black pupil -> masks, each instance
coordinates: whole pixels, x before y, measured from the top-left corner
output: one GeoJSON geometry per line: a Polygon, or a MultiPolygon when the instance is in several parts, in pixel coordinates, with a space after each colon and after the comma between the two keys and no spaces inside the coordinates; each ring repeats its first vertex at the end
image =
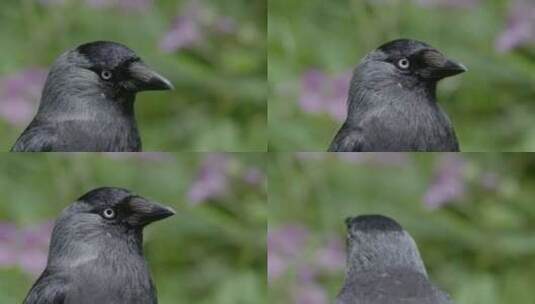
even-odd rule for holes
{"type": "Polygon", "coordinates": [[[104,214],[108,217],[112,217],[114,213],[112,209],[106,209],[104,212],[104,214]]]}
{"type": "Polygon", "coordinates": [[[106,79],[112,78],[111,77],[111,73],[108,71],[103,71],[102,73],[102,77],[106,79]]]}

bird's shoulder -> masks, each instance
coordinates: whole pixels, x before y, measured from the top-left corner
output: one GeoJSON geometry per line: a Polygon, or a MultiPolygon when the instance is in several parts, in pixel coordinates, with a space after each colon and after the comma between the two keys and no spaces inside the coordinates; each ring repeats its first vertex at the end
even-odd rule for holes
{"type": "Polygon", "coordinates": [[[58,146],[57,150],[64,151],[84,151],[91,152],[96,151],[119,152],[126,152],[141,151],[141,142],[137,128],[134,122],[128,120],[116,119],[112,121],[106,120],[92,120],[66,119],[55,123],[56,134],[61,141],[58,146]]]}
{"type": "Polygon", "coordinates": [[[396,270],[377,272],[363,272],[347,281],[339,294],[336,304],[366,304],[370,303],[379,304],[401,303],[408,304],[449,304],[450,302],[447,295],[434,286],[424,274],[417,272],[400,269],[396,270]]]}
{"type": "Polygon", "coordinates": [[[84,304],[103,303],[101,304],[116,303],[147,304],[157,304],[156,291],[147,267],[146,261],[142,258],[131,255],[125,250],[119,250],[113,245],[107,244],[106,247],[109,254],[101,255],[97,258],[78,265],[72,270],[72,274],[70,280],[72,286],[66,299],[68,303],[84,304]]]}
{"type": "Polygon", "coordinates": [[[56,126],[54,124],[33,120],[30,124],[24,131],[17,140],[14,145],[11,149],[12,152],[42,152],[53,151],[55,145],[58,141],[58,135],[56,126]]]}
{"type": "Polygon", "coordinates": [[[69,286],[67,276],[57,273],[52,272],[47,269],[41,275],[31,288],[23,303],[24,304],[65,304],[65,300],[69,286]]]}
{"type": "Polygon", "coordinates": [[[364,141],[362,130],[359,126],[354,126],[345,122],[344,124],[337,133],[330,146],[328,150],[330,152],[358,152],[362,150],[362,145],[364,141]]]}
{"type": "Polygon", "coordinates": [[[54,121],[45,121],[34,119],[18,139],[10,151],[15,152],[38,152],[61,151],[141,151],[141,141],[136,128],[130,129],[130,125],[119,128],[110,128],[109,125],[90,120],[84,121],[73,119],[69,119],[54,121]]]}
{"type": "Polygon", "coordinates": [[[157,291],[154,283],[151,277],[150,280],[150,290],[151,304],[158,304],[157,295],[157,291]]]}

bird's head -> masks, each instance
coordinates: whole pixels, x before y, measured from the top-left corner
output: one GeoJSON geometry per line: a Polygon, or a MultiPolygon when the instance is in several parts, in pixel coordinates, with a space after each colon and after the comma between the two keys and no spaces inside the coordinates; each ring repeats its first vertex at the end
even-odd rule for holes
{"type": "Polygon", "coordinates": [[[439,80],[465,72],[468,69],[462,64],[449,59],[438,50],[423,42],[415,40],[405,39],[398,39],[384,44],[367,55],[356,70],[358,80],[362,81],[364,86],[378,89],[380,86],[387,86],[391,84],[405,87],[411,89],[418,86],[434,87],[439,80]]]}
{"type": "Polygon", "coordinates": [[[171,82],[146,65],[136,53],[124,45],[114,42],[100,41],[83,44],[64,53],[55,61],[50,70],[43,92],[41,106],[42,110],[60,108],[64,109],[77,108],[76,102],[80,100],[78,107],[88,107],[88,100],[95,102],[104,101],[119,103],[126,101],[133,101],[136,93],[151,90],[169,90],[174,88],[171,82]]]}
{"type": "Polygon", "coordinates": [[[116,254],[121,251],[125,251],[142,255],[143,228],[150,223],[166,218],[175,214],[172,208],[163,206],[133,193],[126,189],[111,187],[103,187],[89,191],[65,209],[56,221],[52,234],[48,261],[48,265],[54,267],[74,267],[107,254],[116,254]]]}
{"type": "Polygon", "coordinates": [[[64,210],[56,221],[52,235],[49,258],[49,262],[55,263],[52,259],[77,263],[81,257],[91,257],[99,254],[109,246],[131,246],[133,250],[141,252],[143,227],[151,223],[169,217],[175,214],[173,210],[135,194],[126,189],[111,187],[102,187],[90,191],[82,196],[64,210]]]}
{"type": "Polygon", "coordinates": [[[94,73],[92,78],[100,83],[104,87],[113,92],[135,92],[151,90],[168,90],[173,89],[173,85],[165,78],[150,68],[129,48],[119,43],[102,41],[98,41],[81,45],[71,52],[77,56],[81,57],[79,67],[90,71],[94,73]]]}
{"type": "Polygon", "coordinates": [[[175,211],[169,207],[166,207],[135,194],[126,189],[111,187],[103,187],[92,190],[85,194],[69,207],[67,212],[69,216],[91,219],[95,224],[105,226],[120,226],[129,229],[139,229],[153,222],[166,218],[175,214],[175,211]]]}
{"type": "Polygon", "coordinates": [[[361,271],[380,270],[398,268],[406,268],[414,270],[423,274],[427,273],[420,257],[418,249],[412,237],[394,220],[385,216],[379,215],[363,215],[361,216],[346,218],[347,234],[347,265],[348,271],[361,271]]]}

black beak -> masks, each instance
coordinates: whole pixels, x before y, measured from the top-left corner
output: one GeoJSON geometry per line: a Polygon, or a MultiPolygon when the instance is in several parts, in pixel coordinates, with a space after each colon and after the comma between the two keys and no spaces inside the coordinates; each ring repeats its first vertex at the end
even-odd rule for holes
{"type": "Polygon", "coordinates": [[[425,50],[421,56],[423,60],[425,67],[422,71],[421,74],[424,78],[428,78],[438,80],[448,77],[456,75],[468,71],[468,69],[462,64],[449,59],[439,52],[432,50],[425,50]]]}
{"type": "Polygon", "coordinates": [[[152,202],[140,197],[135,197],[128,202],[129,207],[131,215],[127,219],[128,223],[133,226],[145,226],[155,221],[161,220],[176,214],[176,213],[172,208],[164,206],[154,202],[152,202]]]}
{"type": "Polygon", "coordinates": [[[175,88],[170,81],[153,70],[141,61],[137,61],[130,64],[129,69],[130,76],[134,84],[134,90],[137,91],[162,90],[171,90],[175,88]]]}

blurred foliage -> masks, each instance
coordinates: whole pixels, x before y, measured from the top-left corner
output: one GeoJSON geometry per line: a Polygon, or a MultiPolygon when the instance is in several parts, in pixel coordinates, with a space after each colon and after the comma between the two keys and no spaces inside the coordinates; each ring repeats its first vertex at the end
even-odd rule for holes
{"type": "MultiPolygon", "coordinates": [[[[532,201],[535,196],[535,156],[528,154],[464,154],[465,161],[461,181],[466,187],[463,195],[438,209],[433,209],[423,203],[425,194],[435,181],[438,165],[445,155],[433,154],[406,154],[404,162],[390,163],[384,161],[388,156],[378,154],[359,161],[352,160],[335,155],[302,153],[297,155],[281,154],[271,163],[269,171],[269,231],[288,225],[302,225],[309,230],[308,245],[298,257],[298,262],[312,257],[326,241],[334,236],[344,239],[346,234],[344,221],[345,217],[366,214],[382,214],[395,218],[415,239],[432,280],[449,293],[456,304],[480,304],[535,303],[535,295],[530,287],[535,280],[535,206],[532,201]],[[492,185],[486,182],[483,177],[490,172],[498,177],[492,185]]],[[[291,267],[284,275],[270,283],[269,301],[273,303],[302,303],[292,301],[292,295],[299,282],[295,267],[291,267]]],[[[331,304],[342,285],[344,273],[342,268],[336,275],[320,275],[318,284],[326,289],[331,304]]],[[[310,303],[326,303],[319,300],[310,303]]]]}
{"type": "MultiPolygon", "coordinates": [[[[228,17],[237,24],[233,35],[206,35],[199,45],[166,54],[158,47],[166,32],[171,30],[174,18],[183,14],[192,0],[157,0],[144,11],[132,11],[111,7],[93,8],[88,6],[81,0],[68,0],[61,4],[38,4],[49,2],[63,2],[48,0],[6,0],[0,4],[0,77],[34,66],[47,68],[64,51],[85,42],[97,40],[111,40],[126,44],[150,65],[171,80],[176,87],[175,91],[140,93],[137,98],[136,109],[144,150],[152,151],[265,151],[267,141],[266,118],[266,22],[265,17],[267,9],[265,1],[230,0],[201,2],[202,8],[213,14],[228,17]]],[[[25,126],[11,126],[0,120],[0,150],[8,150],[25,126]]]]}
{"type": "Polygon", "coordinates": [[[316,0],[302,1],[270,0],[269,5],[268,42],[269,63],[268,78],[270,92],[268,113],[270,122],[269,149],[273,151],[325,151],[341,124],[326,115],[305,113],[298,105],[301,76],[311,69],[318,69],[332,75],[345,73],[352,70],[364,55],[387,41],[403,37],[425,41],[466,65],[470,71],[465,74],[442,81],[438,88],[438,97],[440,104],[449,115],[456,129],[462,151],[535,151],[535,126],[533,122],[535,111],[535,49],[527,47],[506,53],[496,52],[495,43],[500,34],[504,31],[511,2],[506,0],[478,1],[464,1],[470,3],[480,3],[472,8],[449,8],[418,5],[416,1],[392,0],[334,0],[330,1],[316,0]]]}
{"type": "MultiPolygon", "coordinates": [[[[20,227],[27,227],[55,219],[62,209],[87,191],[100,186],[115,186],[128,188],[143,196],[173,207],[178,212],[175,216],[147,227],[145,231],[144,250],[159,294],[159,303],[210,303],[233,304],[266,303],[265,235],[267,210],[265,180],[253,186],[240,180],[239,173],[249,166],[264,170],[264,157],[259,154],[233,154],[230,158],[229,175],[232,179],[225,195],[197,205],[189,202],[185,194],[198,175],[198,170],[207,154],[200,153],[164,154],[98,154],[12,155],[5,152],[0,162],[0,222],[14,222],[20,227]]],[[[24,273],[17,267],[0,268],[0,303],[20,303],[36,278],[24,273]]]]}

